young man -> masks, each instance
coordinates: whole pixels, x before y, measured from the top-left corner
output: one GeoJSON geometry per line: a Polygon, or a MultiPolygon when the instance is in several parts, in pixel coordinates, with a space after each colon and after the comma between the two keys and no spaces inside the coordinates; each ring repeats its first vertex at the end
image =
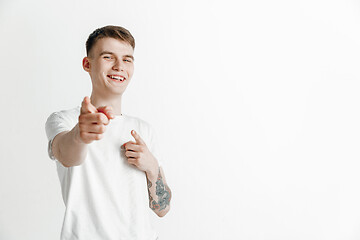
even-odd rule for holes
{"type": "Polygon", "coordinates": [[[62,194],[66,209],[61,234],[61,240],[118,240],[122,239],[147,240],[157,240],[157,234],[151,226],[148,216],[148,205],[160,217],[164,216],[170,209],[171,192],[167,185],[161,163],[156,135],[151,125],[139,118],[123,114],[121,110],[122,95],[130,82],[134,69],[134,59],[133,55],[135,46],[134,38],[128,30],[118,26],[105,26],[94,31],[89,37],[86,43],[87,56],[83,60],[83,69],[89,73],[92,83],[92,93],[90,98],[86,96],[81,105],[71,109],[52,113],[48,118],[45,125],[46,133],[49,141],[48,148],[50,158],[57,161],[57,170],[62,190],[62,194]]]}

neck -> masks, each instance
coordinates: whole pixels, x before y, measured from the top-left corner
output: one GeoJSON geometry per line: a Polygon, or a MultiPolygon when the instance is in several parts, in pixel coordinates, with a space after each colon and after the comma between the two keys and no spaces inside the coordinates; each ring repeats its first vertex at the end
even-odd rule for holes
{"type": "Polygon", "coordinates": [[[90,100],[91,104],[98,108],[102,106],[111,106],[113,110],[113,114],[116,115],[122,115],[121,108],[121,101],[122,95],[121,95],[114,97],[115,96],[110,96],[106,98],[101,96],[95,95],[97,94],[92,93],[90,100]]]}

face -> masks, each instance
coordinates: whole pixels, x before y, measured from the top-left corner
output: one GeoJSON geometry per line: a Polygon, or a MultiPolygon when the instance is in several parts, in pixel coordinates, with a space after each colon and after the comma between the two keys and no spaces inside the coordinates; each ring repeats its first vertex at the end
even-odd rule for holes
{"type": "Polygon", "coordinates": [[[89,57],[85,57],[83,60],[83,67],[85,71],[89,72],[92,81],[94,94],[99,94],[106,98],[110,95],[122,95],[130,81],[132,77],[134,69],[134,62],[133,53],[134,51],[131,45],[126,42],[113,38],[106,37],[98,40],[89,53],[89,57]]]}

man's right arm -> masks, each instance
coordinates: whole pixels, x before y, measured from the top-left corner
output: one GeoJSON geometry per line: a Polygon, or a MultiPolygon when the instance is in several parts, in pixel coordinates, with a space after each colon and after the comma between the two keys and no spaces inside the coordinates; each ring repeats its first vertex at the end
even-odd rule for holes
{"type": "Polygon", "coordinates": [[[77,125],[70,131],[65,131],[58,134],[54,137],[52,144],[52,151],[55,158],[61,162],[63,166],[68,167],[76,166],[82,164],[86,157],[87,151],[87,144],[80,140],[80,133],[79,124],[75,124],[77,125]]]}
{"type": "Polygon", "coordinates": [[[51,147],[54,157],[62,163],[64,167],[69,167],[81,165],[85,160],[87,153],[87,144],[88,144],[95,140],[99,140],[102,138],[106,128],[105,126],[109,124],[109,120],[113,118],[112,107],[108,106],[99,107],[98,109],[93,105],[91,103],[89,97],[86,96],[83,100],[79,118],[79,121],[71,131],[64,131],[56,135],[53,139],[51,147]]]}

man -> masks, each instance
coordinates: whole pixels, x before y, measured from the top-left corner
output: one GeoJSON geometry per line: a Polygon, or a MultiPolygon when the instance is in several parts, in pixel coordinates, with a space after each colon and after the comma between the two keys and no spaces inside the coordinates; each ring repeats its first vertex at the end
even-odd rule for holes
{"type": "Polygon", "coordinates": [[[170,210],[171,190],[167,185],[161,163],[156,135],[150,124],[138,118],[122,114],[121,107],[122,95],[130,82],[134,69],[134,55],[135,41],[130,32],[124,28],[117,26],[105,26],[94,31],[89,37],[86,43],[87,56],[83,60],[83,69],[89,73],[92,83],[92,93],[90,98],[86,96],[81,105],[75,108],[52,113],[48,118],[45,127],[49,142],[48,149],[50,158],[57,161],[57,170],[62,190],[62,195],[66,208],[60,240],[118,240],[122,239],[147,240],[154,240],[159,238],[151,225],[148,217],[148,205],[160,218],[170,210]]]}

